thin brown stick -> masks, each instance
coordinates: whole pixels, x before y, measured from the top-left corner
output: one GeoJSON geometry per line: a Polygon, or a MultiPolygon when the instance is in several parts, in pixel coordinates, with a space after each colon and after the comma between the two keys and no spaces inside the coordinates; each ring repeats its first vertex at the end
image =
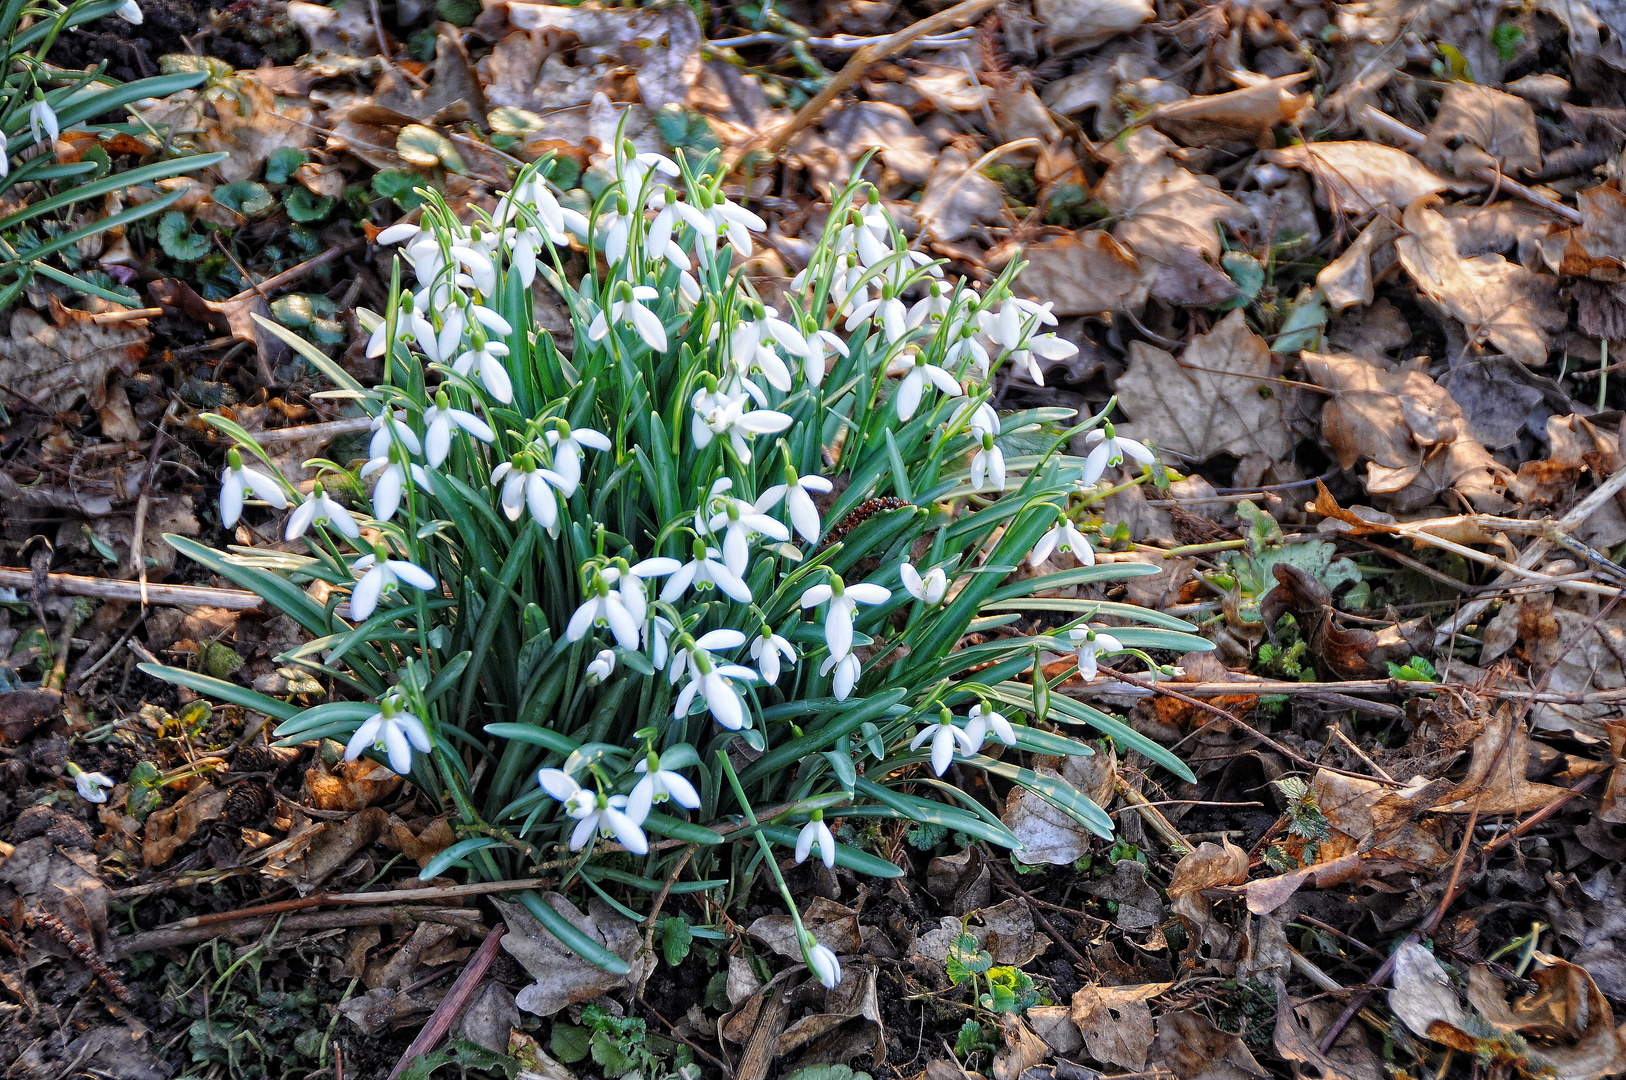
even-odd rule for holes
{"type": "Polygon", "coordinates": [[[281,931],[312,930],[395,924],[411,925],[421,922],[435,922],[471,927],[480,923],[480,914],[472,909],[398,906],[385,909],[363,909],[248,918],[231,923],[183,929],[154,930],[112,939],[108,945],[108,953],[116,959],[139,953],[189,946],[218,937],[259,935],[272,928],[281,917],[281,931]]]}
{"type": "Polygon", "coordinates": [[[327,893],[264,904],[249,908],[191,917],[161,926],[158,930],[176,930],[215,925],[253,917],[272,916],[319,907],[361,905],[388,905],[419,901],[441,902],[496,893],[523,891],[549,887],[554,883],[549,879],[513,879],[502,881],[364,893],[327,893]]]}
{"type": "MultiPolygon", "coordinates": [[[[1208,703],[1170,688],[1167,683],[1151,683],[1103,665],[1100,670],[1131,685],[1173,698],[1232,723],[1285,757],[1312,771],[1322,770],[1339,775],[1372,782],[1372,777],[1312,761],[1234,715],[1208,703]]],[[[1395,781],[1388,781],[1390,786],[1399,787],[1404,786],[1395,781]]],[[[1238,684],[1239,689],[1247,684],[1238,684]]]]}
{"type": "MultiPolygon", "coordinates": [[[[1030,910],[1034,918],[1051,937],[1057,943],[1071,956],[1075,963],[1086,971],[1090,970],[1090,964],[1080,952],[1053,926],[1040,909],[1030,906],[1030,910]]],[[[984,846],[983,854],[988,866],[998,878],[1003,889],[1008,893],[1012,893],[1027,901],[1032,899],[1027,892],[1006,873],[984,846]]]]}
{"type": "Polygon", "coordinates": [[[413,1059],[431,1052],[461,1016],[496,957],[498,946],[506,931],[506,924],[498,923],[486,936],[427,1023],[404,1052],[390,1073],[388,1080],[395,1080],[410,1064],[413,1059]]]}
{"type": "Polygon", "coordinates": [[[136,506],[131,545],[131,558],[137,572],[139,584],[139,597],[143,610],[148,606],[149,591],[147,577],[146,559],[144,554],[145,530],[150,507],[151,484],[166,436],[168,423],[177,411],[180,399],[172,398],[160,420],[157,431],[148,453],[147,465],[136,506]]]}

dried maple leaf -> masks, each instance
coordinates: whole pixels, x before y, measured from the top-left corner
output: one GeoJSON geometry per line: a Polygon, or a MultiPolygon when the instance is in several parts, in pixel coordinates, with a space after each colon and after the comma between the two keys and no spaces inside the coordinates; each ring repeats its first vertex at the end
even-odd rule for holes
{"type": "Polygon", "coordinates": [[[1515,718],[1510,707],[1504,704],[1488,716],[1473,741],[1467,774],[1432,810],[1437,813],[1470,813],[1476,808],[1482,816],[1533,813],[1566,793],[1564,788],[1529,781],[1526,777],[1531,755],[1532,745],[1522,719],[1515,718]]]}
{"type": "Polygon", "coordinates": [[[1056,315],[1086,315],[1140,309],[1145,303],[1151,276],[1135,256],[1102,230],[1075,232],[1029,246],[1023,253],[1027,263],[1016,280],[1016,287],[1026,296],[1053,302],[1056,315]]]}
{"type": "Polygon", "coordinates": [[[1211,176],[1194,174],[1179,165],[1169,153],[1176,148],[1168,138],[1152,131],[1140,128],[1130,135],[1127,146],[1102,179],[1095,194],[1121,219],[1112,234],[1138,254],[1159,263],[1174,262],[1178,254],[1195,250],[1217,259],[1222,248],[1216,225],[1222,221],[1240,224],[1252,219],[1248,209],[1225,194],[1211,176]]]}
{"type": "Polygon", "coordinates": [[[1447,88],[1426,142],[1419,152],[1420,159],[1436,169],[1449,168],[1460,177],[1486,167],[1496,168],[1505,173],[1540,171],[1542,163],[1533,107],[1526,100],[1473,83],[1454,82],[1447,88]]]}
{"type": "Polygon", "coordinates": [[[1484,511],[1498,512],[1508,506],[1501,493],[1513,475],[1469,435],[1465,416],[1450,395],[1421,371],[1402,367],[1391,370],[1363,357],[1305,352],[1301,355],[1310,380],[1334,393],[1322,412],[1322,431],[1342,467],[1347,469],[1364,457],[1368,462],[1365,484],[1369,493],[1391,495],[1397,510],[1415,509],[1430,504],[1440,492],[1453,487],[1484,511]]]}
{"type": "Polygon", "coordinates": [[[1307,170],[1316,182],[1318,201],[1339,213],[1361,216],[1385,205],[1403,209],[1420,197],[1456,187],[1454,181],[1438,174],[1404,151],[1376,143],[1352,141],[1303,144],[1267,152],[1265,158],[1276,165],[1307,170]]]}
{"type": "Polygon", "coordinates": [[[1193,340],[1179,360],[1164,351],[1137,341],[1131,345],[1128,370],[1117,381],[1118,398],[1132,421],[1119,429],[1128,437],[1151,442],[1192,462],[1202,462],[1222,452],[1240,457],[1259,452],[1278,460],[1290,454],[1294,443],[1284,418],[1281,388],[1268,380],[1278,374],[1269,346],[1247,327],[1242,310],[1229,313],[1212,331],[1193,340]]]}
{"type": "Polygon", "coordinates": [[[0,336],[0,385],[52,413],[67,410],[82,396],[95,409],[108,401],[107,379],[116,371],[133,376],[145,355],[151,335],[146,319],[115,323],[98,323],[93,313],[67,308],[54,298],[50,300],[51,323],[31,309],[18,309],[12,317],[9,335],[0,336]]]}
{"type": "Polygon", "coordinates": [[[1559,301],[1557,280],[1532,272],[1493,253],[1463,260],[1458,253],[1456,237],[1448,222],[1432,207],[1439,199],[1429,194],[1408,205],[1403,219],[1407,233],[1395,242],[1399,260],[1423,293],[1463,324],[1473,342],[1490,341],[1504,353],[1532,367],[1547,363],[1549,347],[1546,331],[1561,329],[1567,320],[1567,310],[1559,301]]]}

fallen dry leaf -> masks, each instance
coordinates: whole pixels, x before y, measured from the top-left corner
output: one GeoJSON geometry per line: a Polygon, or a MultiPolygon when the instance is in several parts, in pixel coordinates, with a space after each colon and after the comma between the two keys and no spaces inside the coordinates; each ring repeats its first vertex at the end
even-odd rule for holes
{"type": "Polygon", "coordinates": [[[1322,411],[1322,431],[1344,469],[1364,458],[1369,460],[1364,484],[1369,492],[1391,496],[1397,509],[1406,510],[1428,505],[1445,489],[1455,488],[1482,510],[1496,512],[1508,507],[1502,492],[1514,475],[1471,438],[1461,409],[1452,398],[1422,371],[1401,365],[1393,369],[1362,357],[1304,352],[1303,361],[1309,380],[1334,392],[1322,411]]]}
{"type": "Polygon", "coordinates": [[[1510,707],[1504,704],[1488,716],[1473,741],[1467,774],[1432,810],[1443,813],[1471,813],[1476,807],[1480,815],[1525,814],[1536,812],[1566,793],[1566,789],[1527,780],[1532,745],[1522,720],[1515,717],[1510,707]]]}
{"type": "Polygon", "coordinates": [[[569,1005],[621,987],[640,984],[654,961],[640,953],[642,942],[637,926],[595,897],[588,901],[588,911],[585,915],[560,893],[547,892],[542,899],[578,929],[626,961],[632,970],[626,975],[614,975],[582,959],[550,933],[523,905],[494,901],[509,929],[501,941],[502,948],[518,961],[535,981],[519,992],[515,1002],[520,1009],[541,1016],[551,1016],[569,1005]]]}
{"type": "Polygon", "coordinates": [[[1211,902],[1201,894],[1204,889],[1239,884],[1247,879],[1248,854],[1225,839],[1220,846],[1206,841],[1180,859],[1167,890],[1172,911],[1184,921],[1190,934],[1194,951],[1200,953],[1207,946],[1206,960],[1228,961],[1227,953],[1234,940],[1232,931],[1213,916],[1211,902]]]}
{"type": "MultiPolygon", "coordinates": [[[[861,946],[861,935],[856,914],[852,909],[822,897],[816,897],[802,909],[802,923],[817,941],[841,956],[856,954],[861,946]]],[[[780,956],[798,960],[804,955],[792,918],[788,915],[766,915],[754,920],[746,931],[755,939],[780,956]]]]}
{"type": "Polygon", "coordinates": [[[1558,299],[1558,281],[1535,273],[1492,253],[1464,260],[1458,253],[1455,233],[1434,208],[1439,198],[1427,195],[1408,206],[1404,215],[1405,234],[1395,241],[1400,262],[1422,292],[1463,325],[1474,342],[1490,342],[1506,354],[1532,367],[1546,364],[1550,347],[1546,333],[1564,327],[1568,312],[1558,299]]]}
{"type": "Polygon", "coordinates": [[[1275,145],[1272,133],[1277,126],[1295,124],[1313,104],[1313,95],[1307,92],[1295,93],[1293,89],[1310,77],[1308,72],[1301,72],[1249,85],[1226,93],[1195,96],[1157,106],[1141,120],[1186,145],[1203,146],[1227,140],[1246,139],[1267,150],[1275,145]]]}
{"type": "Polygon", "coordinates": [[[1055,52],[1076,52],[1133,29],[1156,16],[1150,0],[1036,0],[1035,12],[1044,24],[1044,36],[1048,46],[1055,52]]]}
{"type": "Polygon", "coordinates": [[[1242,310],[1232,311],[1210,332],[1193,340],[1179,359],[1162,350],[1138,341],[1131,344],[1128,370],[1116,382],[1120,403],[1131,422],[1119,425],[1125,436],[1154,444],[1192,463],[1200,463],[1222,453],[1240,458],[1260,452],[1277,461],[1290,455],[1294,442],[1284,416],[1282,387],[1267,380],[1280,375],[1268,345],[1248,328],[1242,310]]]}
{"type": "Polygon", "coordinates": [[[1145,1068],[1147,1055],[1154,1038],[1153,1020],[1148,1002],[1171,987],[1172,983],[1162,983],[1116,986],[1086,985],[1072,997],[1070,1017],[1079,1029],[1091,1056],[1099,1060],[1119,1065],[1131,1072],[1139,1072],[1145,1068]]]}
{"type": "Polygon", "coordinates": [[[308,769],[305,776],[305,789],[311,800],[309,805],[322,810],[359,810],[381,803],[400,788],[403,778],[381,765],[365,760],[339,762],[331,772],[319,767],[308,769]]]}
{"type": "Polygon", "coordinates": [[[1168,1069],[1180,1080],[1262,1080],[1269,1075],[1260,1065],[1238,1037],[1220,1030],[1205,1016],[1197,1012],[1183,1010],[1166,1013],[1156,1019],[1157,1037],[1147,1057],[1148,1063],[1168,1069]]]}
{"type": "Polygon", "coordinates": [[[50,301],[50,322],[29,308],[18,308],[11,318],[9,335],[0,336],[0,384],[32,401],[43,410],[53,413],[66,410],[82,397],[95,409],[108,401],[108,378],[116,372],[133,376],[146,353],[151,333],[146,319],[104,324],[95,322],[93,313],[67,308],[53,297],[50,301]]]}
{"type": "Polygon", "coordinates": [[[1469,176],[1486,166],[1508,174],[1521,172],[1534,173],[1540,170],[1541,158],[1534,111],[1529,102],[1500,91],[1472,83],[1452,82],[1446,89],[1424,147],[1418,152],[1422,161],[1437,169],[1449,168],[1456,176],[1469,176]]]}
{"type": "MultiPolygon", "coordinates": [[[[1024,845],[1012,857],[1025,865],[1068,865],[1085,855],[1092,846],[1091,834],[1073,818],[1026,788],[1016,786],[1008,794],[1001,819],[1024,845]]],[[[1033,768],[1040,774],[1063,779],[1102,807],[1108,805],[1113,797],[1115,754],[1110,752],[1089,757],[1044,758],[1034,761],[1033,768]]]]}
{"type": "Polygon", "coordinates": [[[1360,217],[1387,205],[1401,210],[1422,197],[1455,187],[1455,182],[1438,174],[1406,152],[1377,143],[1350,141],[1304,144],[1266,152],[1265,159],[1277,165],[1306,170],[1315,181],[1318,201],[1339,213],[1360,217]]]}
{"type": "Polygon", "coordinates": [[[1609,1002],[1585,968],[1556,958],[1545,957],[1544,966],[1530,974],[1538,989],[1508,1006],[1502,982],[1485,966],[1477,965],[1469,970],[1467,998],[1493,1028],[1541,1040],[1530,1045],[1530,1056],[1536,1064],[1550,1068],[1559,1080],[1594,1080],[1626,1070],[1626,1038],[1617,1029],[1609,1002]]]}
{"type": "Polygon", "coordinates": [[[1129,250],[1120,245],[1109,233],[1099,230],[1082,230],[1028,246],[1022,253],[1026,263],[1013,286],[1028,297],[1052,302],[1055,315],[1099,315],[1126,310],[1137,313],[1145,304],[1152,277],[1129,250]]]}
{"type": "Polygon", "coordinates": [[[1140,256],[1162,263],[1173,263],[1182,252],[1201,252],[1217,260],[1222,250],[1216,225],[1220,222],[1245,223],[1251,216],[1246,208],[1224,193],[1211,176],[1194,174],[1177,163],[1172,154],[1177,148],[1167,137],[1144,128],[1135,130],[1097,187],[1096,196],[1122,219],[1113,227],[1113,235],[1140,256]]]}
{"type": "Polygon", "coordinates": [[[928,181],[927,186],[917,205],[916,216],[922,227],[937,241],[946,243],[958,240],[969,234],[977,225],[998,223],[1004,215],[1004,201],[999,186],[985,176],[970,169],[971,163],[959,149],[952,146],[944,149],[928,181]]]}
{"type": "Polygon", "coordinates": [[[162,866],[170,860],[178,850],[192,839],[201,826],[220,817],[224,810],[229,793],[204,782],[181,798],[174,806],[153,812],[146,820],[143,845],[144,864],[148,867],[162,866]]]}

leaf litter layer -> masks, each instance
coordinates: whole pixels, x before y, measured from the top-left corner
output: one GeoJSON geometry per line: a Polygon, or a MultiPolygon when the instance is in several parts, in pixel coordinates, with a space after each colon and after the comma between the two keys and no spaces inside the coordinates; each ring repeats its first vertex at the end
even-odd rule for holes
{"type": "Polygon", "coordinates": [[[1383,1069],[1605,1076],[1622,1068],[1612,1009],[1626,1004],[1617,919],[1621,653],[1618,361],[1626,336],[1621,33],[1617,3],[1164,4],[1039,1],[930,10],[867,4],[647,11],[526,5],[240,5],[208,21],[207,60],[175,52],[205,21],[166,6],[116,46],[106,25],[64,34],[58,64],[109,55],[121,77],[205,70],[205,87],[146,103],[126,133],[62,132],[57,160],[144,160],[156,129],[181,148],[231,154],[160,217],[78,245],[66,272],[100,272],[131,290],[125,313],[42,281],[20,299],[4,353],[7,564],[16,568],[0,735],[6,752],[7,1006],[26,1020],[4,1054],[16,1074],[205,1072],[381,1075],[446,1000],[465,1003],[446,1066],[541,1074],[789,1073],[812,1062],[878,1075],[1378,1075],[1383,1069]],[[848,820],[843,836],[907,870],[897,883],[788,867],[812,930],[855,975],[828,993],[799,974],[764,882],[734,900],[673,890],[656,925],[638,928],[592,893],[548,901],[646,977],[613,983],[569,960],[528,914],[438,881],[404,908],[331,899],[403,885],[457,838],[436,804],[380,764],[342,761],[334,744],[270,749],[260,715],[188,701],[133,668],[145,654],[308,705],[331,689],[281,658],[302,643],[292,623],[223,591],[149,608],[111,582],[218,586],[159,539],[171,532],[226,546],[210,483],[224,449],[197,416],[223,409],[307,486],[310,460],[360,461],[355,413],[252,312],[294,329],[370,384],[355,306],[383,307],[390,257],[365,242],[434,186],[454,209],[489,207],[519,161],[551,151],[576,167],[565,194],[593,195],[618,127],[643,150],[721,153],[732,193],[769,224],[750,277],[764,297],[785,288],[822,228],[828,198],[860,162],[919,250],[982,282],[1022,258],[1017,290],[1053,302],[1077,355],[1002,373],[996,404],[1098,409],[1116,395],[1116,432],[1154,447],[1157,466],[1119,470],[1076,520],[1096,558],[1155,566],[1115,592],[1066,589],[1017,611],[1024,632],[1119,602],[1200,622],[1217,651],[1173,658],[1185,673],[1154,690],[1126,658],[1085,685],[1056,653],[1042,659],[1062,712],[1107,708],[1181,755],[1198,779],[1185,784],[1120,744],[1087,759],[1034,760],[1113,811],[1119,837],[1109,845],[1019,787],[967,786],[1027,847],[1010,858],[948,830],[848,820]],[[449,991],[494,926],[508,932],[469,996],[449,991]],[[78,800],[68,762],[118,782],[100,810],[78,800]]]}

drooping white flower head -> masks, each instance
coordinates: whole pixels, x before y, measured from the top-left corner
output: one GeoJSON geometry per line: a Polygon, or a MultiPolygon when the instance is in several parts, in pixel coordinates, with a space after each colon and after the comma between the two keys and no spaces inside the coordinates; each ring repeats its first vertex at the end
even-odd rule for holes
{"type": "Polygon", "coordinates": [[[79,796],[87,801],[100,804],[107,802],[107,791],[116,786],[116,782],[103,772],[87,772],[71,761],[67,763],[66,770],[74,782],[79,796]]]}
{"type": "Polygon", "coordinates": [[[300,537],[313,525],[326,525],[350,539],[357,539],[360,534],[359,526],[350,511],[327,495],[321,483],[317,482],[303,503],[290,515],[285,532],[285,539],[290,540],[300,537]]]}
{"type": "Polygon", "coordinates": [[[433,591],[438,586],[435,578],[426,571],[409,561],[389,558],[387,550],[380,544],[374,551],[357,559],[352,566],[352,573],[361,575],[353,587],[350,602],[351,619],[355,622],[365,621],[375,612],[380,598],[398,590],[403,583],[421,591],[433,591]]]}
{"type": "Polygon", "coordinates": [[[822,535],[819,512],[810,492],[827,493],[832,490],[831,480],[820,476],[800,476],[787,464],[784,470],[784,483],[772,486],[763,491],[754,504],[759,513],[767,511],[783,499],[793,527],[808,543],[817,543],[822,535]]]}
{"type": "Polygon", "coordinates": [[[563,490],[566,485],[563,477],[549,469],[539,468],[530,454],[521,452],[509,461],[500,463],[493,471],[490,481],[494,486],[501,481],[500,505],[506,517],[511,521],[516,521],[527,508],[536,523],[553,535],[558,529],[558,500],[555,492],[563,490]]]}
{"type": "Polygon", "coordinates": [[[947,592],[947,578],[943,567],[934,567],[923,577],[911,563],[904,562],[899,567],[900,577],[905,589],[912,597],[928,605],[934,606],[942,601],[947,592]]]}
{"type": "Polygon", "coordinates": [[[1004,456],[1001,448],[995,445],[992,434],[985,434],[982,438],[982,445],[973,456],[970,467],[972,487],[976,490],[1002,490],[1006,482],[1006,472],[1004,456]]]}
{"type": "Polygon", "coordinates": [[[1090,542],[1077,528],[1070,518],[1063,516],[1057,524],[1040,538],[1029,555],[1030,566],[1036,568],[1043,563],[1057,550],[1069,551],[1082,566],[1094,566],[1096,561],[1094,549],[1090,542]]]}
{"type": "Polygon", "coordinates": [[[658,290],[650,286],[635,286],[622,282],[617,288],[614,298],[606,311],[600,311],[589,327],[588,336],[593,341],[600,341],[607,335],[612,324],[630,323],[638,336],[653,352],[664,353],[667,348],[667,336],[660,318],[645,305],[659,298],[658,290]]]}
{"type": "Polygon", "coordinates": [[[833,670],[832,683],[832,695],[839,701],[845,701],[851,694],[861,673],[861,664],[856,654],[849,651],[846,655],[839,657],[832,654],[827,656],[820,666],[819,671],[821,676],[829,676],[833,670]]]}
{"type": "Polygon", "coordinates": [[[838,661],[847,655],[851,648],[853,636],[853,618],[859,604],[870,606],[883,604],[891,598],[891,590],[868,582],[847,586],[839,575],[830,572],[827,582],[810,588],[803,593],[800,603],[803,609],[809,609],[828,603],[824,626],[825,634],[831,657],[838,661]]]}
{"type": "Polygon", "coordinates": [[[781,672],[781,658],[786,664],[794,665],[799,657],[796,650],[786,638],[772,632],[765,624],[760,634],[750,642],[749,655],[757,663],[763,682],[769,685],[777,684],[781,672]]]}
{"type": "Polygon", "coordinates": [[[689,780],[677,772],[661,768],[658,755],[651,751],[646,758],[635,765],[635,771],[643,774],[628,797],[628,814],[641,822],[647,817],[651,807],[670,800],[685,808],[696,809],[701,805],[700,796],[689,780]]]}
{"type": "Polygon", "coordinates": [[[435,403],[425,410],[424,417],[426,428],[424,443],[425,460],[431,468],[438,468],[443,464],[450,452],[453,429],[460,429],[479,441],[489,444],[495,441],[495,434],[491,427],[475,415],[467,411],[451,407],[449,399],[443,390],[436,394],[435,403]]]}
{"type": "Polygon", "coordinates": [[[585,428],[573,428],[561,420],[546,432],[545,439],[554,451],[553,468],[566,482],[564,493],[567,498],[574,495],[581,478],[581,462],[583,448],[590,448],[602,452],[610,451],[612,445],[609,438],[596,430],[585,428]]]}
{"type": "Polygon", "coordinates": [[[745,644],[744,635],[737,630],[721,629],[708,632],[696,640],[687,641],[675,651],[668,678],[675,684],[686,672],[691,679],[678,696],[674,705],[674,718],[683,719],[697,695],[704,700],[717,723],[731,731],[744,727],[747,716],[743,703],[731,680],[754,682],[758,673],[744,666],[723,663],[711,654],[716,651],[737,648],[745,644]]]}
{"type": "Polygon", "coordinates": [[[993,734],[1003,745],[1012,746],[1016,745],[1016,733],[1006,717],[980,703],[971,708],[968,715],[967,732],[974,735],[979,744],[985,741],[989,734],[993,734]]]}
{"type": "Polygon", "coordinates": [[[233,447],[228,453],[228,464],[222,475],[220,505],[222,525],[228,529],[234,527],[240,518],[246,493],[252,493],[274,509],[285,509],[288,503],[281,486],[271,477],[257,470],[244,465],[239,451],[233,447]]]}
{"type": "Polygon", "coordinates": [[[32,134],[36,142],[42,144],[47,143],[47,138],[52,142],[56,141],[60,134],[57,116],[49,103],[41,95],[36,97],[29,110],[29,122],[32,134]]]}
{"type": "Polygon", "coordinates": [[[929,740],[931,744],[931,764],[936,775],[942,776],[952,762],[956,748],[966,757],[975,754],[981,746],[983,739],[982,729],[963,728],[955,724],[953,716],[944,708],[938,721],[924,726],[911,741],[910,750],[917,750],[929,740]]]}
{"type": "Polygon", "coordinates": [[[585,675],[590,683],[596,682],[601,683],[609,679],[615,668],[616,664],[615,653],[610,649],[601,649],[587,666],[585,675]]]}
{"type": "Polygon", "coordinates": [[[125,2],[114,14],[125,21],[133,25],[140,25],[144,20],[144,13],[136,0],[125,0],[125,2]]]}
{"type": "Polygon", "coordinates": [[[728,566],[719,549],[709,546],[698,537],[694,542],[692,558],[669,577],[660,595],[661,600],[670,602],[680,598],[687,589],[705,590],[714,586],[731,598],[741,603],[752,603],[752,594],[742,575],[728,566]]]}
{"type": "Polygon", "coordinates": [[[538,772],[538,784],[552,797],[564,804],[567,815],[578,822],[569,840],[570,850],[583,850],[597,832],[607,838],[613,838],[635,854],[648,854],[648,842],[641,827],[644,819],[630,811],[628,795],[608,796],[582,788],[569,774],[557,769],[545,768],[538,772]]]}
{"type": "Polygon", "coordinates": [[[1069,631],[1069,637],[1077,654],[1077,665],[1080,676],[1087,682],[1097,678],[1098,668],[1097,657],[1102,654],[1122,651],[1123,647],[1115,637],[1105,632],[1086,626],[1079,626],[1069,631]]]}
{"type": "Polygon", "coordinates": [[[822,985],[829,989],[834,989],[842,982],[842,969],[836,954],[826,946],[815,941],[810,934],[804,934],[803,947],[805,963],[822,985]]]}
{"type": "Polygon", "coordinates": [[[1148,465],[1156,463],[1157,457],[1149,447],[1138,441],[1117,435],[1112,424],[1108,421],[1102,429],[1092,430],[1085,435],[1086,443],[1096,443],[1086,459],[1081,481],[1086,487],[1095,484],[1102,476],[1106,468],[1121,465],[1126,456],[1148,465]]]}
{"type": "Polygon", "coordinates": [[[800,864],[806,861],[813,849],[817,848],[821,859],[828,868],[833,869],[836,862],[836,846],[833,834],[823,819],[823,810],[813,810],[809,821],[800,829],[795,851],[795,863],[800,864]]]}
{"type": "Polygon", "coordinates": [[[400,708],[400,701],[393,693],[379,700],[380,710],[358,727],[346,747],[345,760],[353,761],[369,749],[380,749],[385,751],[391,769],[399,775],[409,775],[412,767],[412,752],[414,748],[423,753],[431,752],[433,745],[421,720],[413,714],[400,708]]]}

